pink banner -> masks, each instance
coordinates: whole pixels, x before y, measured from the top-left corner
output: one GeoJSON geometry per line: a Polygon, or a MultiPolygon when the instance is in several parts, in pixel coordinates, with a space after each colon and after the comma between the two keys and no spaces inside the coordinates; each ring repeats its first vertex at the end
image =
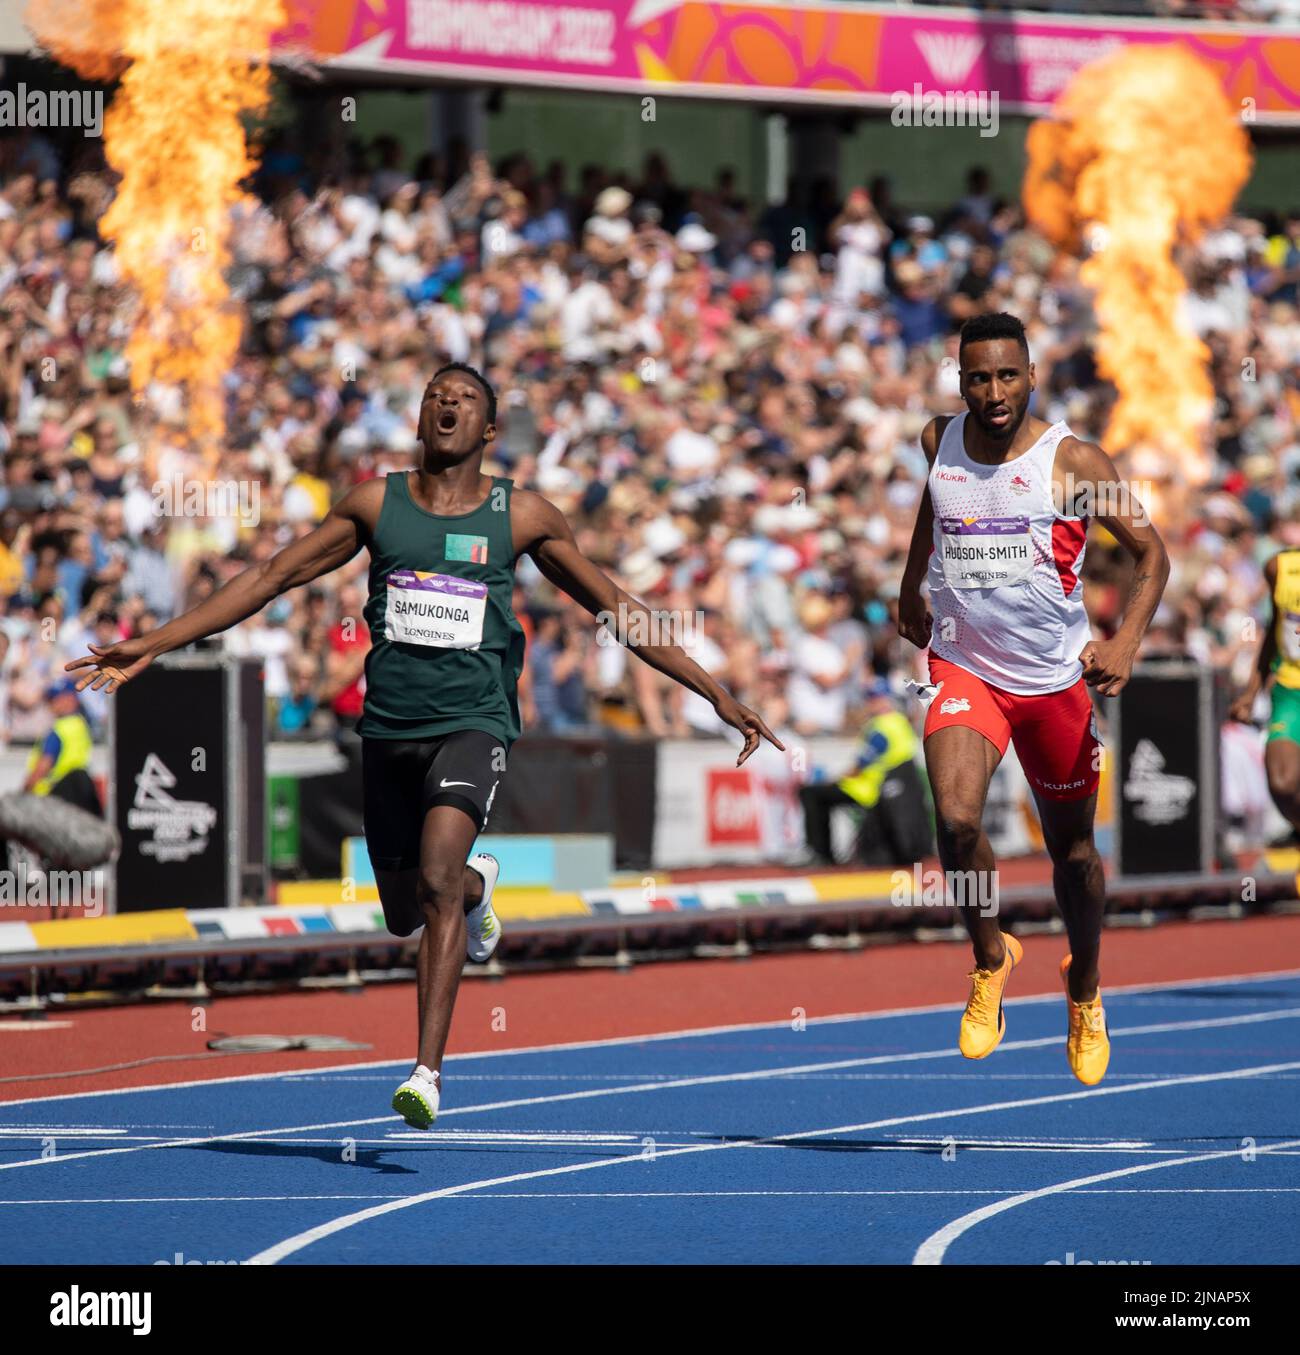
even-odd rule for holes
{"type": "Polygon", "coordinates": [[[790,101],[886,106],[898,92],[997,94],[1005,111],[1044,112],[1080,66],[1125,43],[1179,44],[1216,69],[1231,100],[1260,123],[1300,121],[1300,33],[1294,29],[1163,21],[1056,19],[1024,14],[990,15],[965,10],[903,9],[839,3],[722,5],[685,0],[398,0],[287,0],[294,19],[277,46],[349,71],[424,73],[437,78],[735,98],[782,98],[790,101]]]}

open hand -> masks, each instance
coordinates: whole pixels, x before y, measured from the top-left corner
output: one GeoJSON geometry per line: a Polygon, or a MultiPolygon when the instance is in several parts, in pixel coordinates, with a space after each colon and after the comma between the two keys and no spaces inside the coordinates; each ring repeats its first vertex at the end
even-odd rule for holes
{"type": "Polygon", "coordinates": [[[151,664],[153,656],[146,637],[138,637],[110,646],[89,645],[90,654],[65,664],[65,671],[70,672],[83,669],[89,670],[78,677],[77,684],[78,693],[88,688],[112,693],[151,664]]]}
{"type": "Polygon", "coordinates": [[[785,747],[772,733],[758,715],[729,696],[724,695],[715,705],[715,709],[722,720],[745,735],[744,747],[738,758],[737,766],[742,765],[756,749],[763,738],[783,752],[785,747]]]}

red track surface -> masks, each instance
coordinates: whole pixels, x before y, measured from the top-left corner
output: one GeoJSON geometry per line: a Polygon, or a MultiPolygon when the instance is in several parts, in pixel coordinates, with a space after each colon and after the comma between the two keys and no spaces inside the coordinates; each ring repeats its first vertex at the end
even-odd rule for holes
{"type": "MultiPolygon", "coordinates": [[[[763,863],[754,865],[718,865],[706,867],[674,869],[665,873],[674,884],[681,884],[721,880],[776,879],[806,875],[846,875],[889,870],[891,867],[874,867],[851,863],[846,865],[810,868],[805,871],[798,868],[763,863]]],[[[1053,873],[1046,855],[1001,858],[997,863],[1001,886],[1050,883],[1053,873]]],[[[925,869],[943,869],[937,855],[922,858],[920,865],[925,869]]]]}
{"type": "MultiPolygon", "coordinates": [[[[969,954],[963,945],[909,943],[848,953],[817,953],[644,965],[627,973],[592,971],[521,975],[462,983],[450,1044],[452,1053],[642,1035],[707,1026],[789,1020],[796,1006],[810,1017],[964,1001],[969,954]]],[[[373,987],[356,994],[333,992],[215,999],[205,1008],[206,1029],[194,1030],[196,1008],[182,1002],[52,1014],[45,1029],[16,1030],[0,1025],[0,1079],[25,1075],[32,1080],[0,1082],[0,1100],[410,1057],[415,1043],[415,991],[410,983],[373,987]],[[205,1042],[219,1034],[332,1034],[365,1042],[372,1048],[353,1054],[292,1052],[255,1055],[208,1053],[205,1042]],[[86,1070],[159,1056],[181,1057],[106,1073],[86,1070]]],[[[1300,969],[1300,916],[1172,924],[1151,930],[1108,931],[1103,946],[1103,982],[1124,985],[1300,969]]],[[[1064,937],[1026,937],[1025,960],[1011,986],[1011,996],[1058,992],[1057,964],[1065,948],[1064,937]]]]}

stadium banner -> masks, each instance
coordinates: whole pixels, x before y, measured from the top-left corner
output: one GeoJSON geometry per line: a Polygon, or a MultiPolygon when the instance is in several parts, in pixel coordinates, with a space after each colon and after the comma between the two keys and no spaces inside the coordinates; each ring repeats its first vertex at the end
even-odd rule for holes
{"type": "MultiPolygon", "coordinates": [[[[769,863],[794,856],[803,845],[802,815],[798,799],[799,778],[793,773],[787,756],[763,742],[743,767],[737,768],[735,746],[721,739],[695,740],[668,739],[658,742],[653,844],[654,865],[663,869],[713,865],[769,863]]],[[[854,745],[852,739],[816,738],[803,743],[810,767],[838,767],[850,764],[854,745]]]]}
{"type": "Polygon", "coordinates": [[[110,713],[109,816],[123,842],[114,870],[113,911],[120,913],[159,909],[225,907],[265,902],[266,790],[263,671],[260,660],[232,659],[210,651],[165,655],[114,695],[110,713]]]}
{"type": "Polygon", "coordinates": [[[731,6],[686,0],[416,0],[381,8],[360,0],[286,0],[291,20],[274,41],[281,59],[308,59],[345,72],[419,75],[465,81],[738,99],[773,100],[886,108],[923,96],[996,94],[1001,111],[1037,114],[1046,111],[1080,67],[1116,48],[1135,43],[1178,44],[1217,70],[1229,98],[1242,108],[1243,120],[1270,123],[1300,122],[1300,39],[1285,27],[1072,16],[1060,19],[1037,14],[879,6],[818,0],[795,4],[764,0],[731,6]]]}
{"type": "Polygon", "coordinates": [[[113,817],[123,845],[115,869],[115,912],[192,907],[220,907],[227,904],[233,863],[228,841],[228,781],[231,771],[226,754],[225,674],[219,666],[173,668],[158,662],[116,693],[111,710],[113,761],[113,817]],[[161,711],[184,712],[183,718],[159,719],[161,711]]]}
{"type": "MultiPolygon", "coordinates": [[[[735,767],[736,745],[723,740],[663,740],[658,744],[653,847],[654,865],[665,870],[707,866],[771,864],[797,856],[805,848],[804,819],[797,792],[807,778],[795,772],[787,756],[764,742],[742,768],[735,767]]],[[[1039,852],[1043,847],[1030,790],[1011,747],[992,778],[986,803],[985,828],[996,855],[1009,857],[1039,852]]],[[[852,765],[859,742],[845,737],[820,737],[802,740],[781,732],[788,748],[797,742],[806,755],[808,769],[824,779],[833,779],[852,765]]],[[[833,845],[842,853],[851,847],[851,837],[837,831],[833,845]]]]}
{"type": "Polygon", "coordinates": [[[1139,663],[1118,698],[1113,721],[1117,729],[1114,739],[1119,806],[1115,832],[1118,873],[1125,876],[1159,873],[1204,872],[1215,870],[1219,813],[1219,745],[1213,672],[1195,663],[1139,663]]]}

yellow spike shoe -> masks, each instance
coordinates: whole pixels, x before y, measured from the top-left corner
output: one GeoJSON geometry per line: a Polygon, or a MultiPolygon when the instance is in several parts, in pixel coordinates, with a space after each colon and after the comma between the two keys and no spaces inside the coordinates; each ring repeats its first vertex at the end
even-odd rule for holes
{"type": "Polygon", "coordinates": [[[1075,1002],[1070,995],[1068,982],[1071,956],[1067,955],[1060,964],[1060,972],[1065,989],[1069,1014],[1069,1024],[1067,1042],[1067,1056],[1074,1075],[1081,1083],[1090,1086],[1100,1083],[1107,1070],[1110,1053],[1110,1045],[1100,990],[1095,998],[1088,1002],[1075,1002]]]}
{"type": "Polygon", "coordinates": [[[994,1051],[1005,1034],[1005,1019],[1002,1008],[1004,991],[1012,971],[1022,958],[1023,952],[1020,943],[1010,934],[1002,933],[1006,951],[1002,965],[998,970],[974,969],[968,976],[972,982],[970,996],[960,1024],[959,1049],[963,1056],[970,1059],[982,1059],[994,1051]]]}

